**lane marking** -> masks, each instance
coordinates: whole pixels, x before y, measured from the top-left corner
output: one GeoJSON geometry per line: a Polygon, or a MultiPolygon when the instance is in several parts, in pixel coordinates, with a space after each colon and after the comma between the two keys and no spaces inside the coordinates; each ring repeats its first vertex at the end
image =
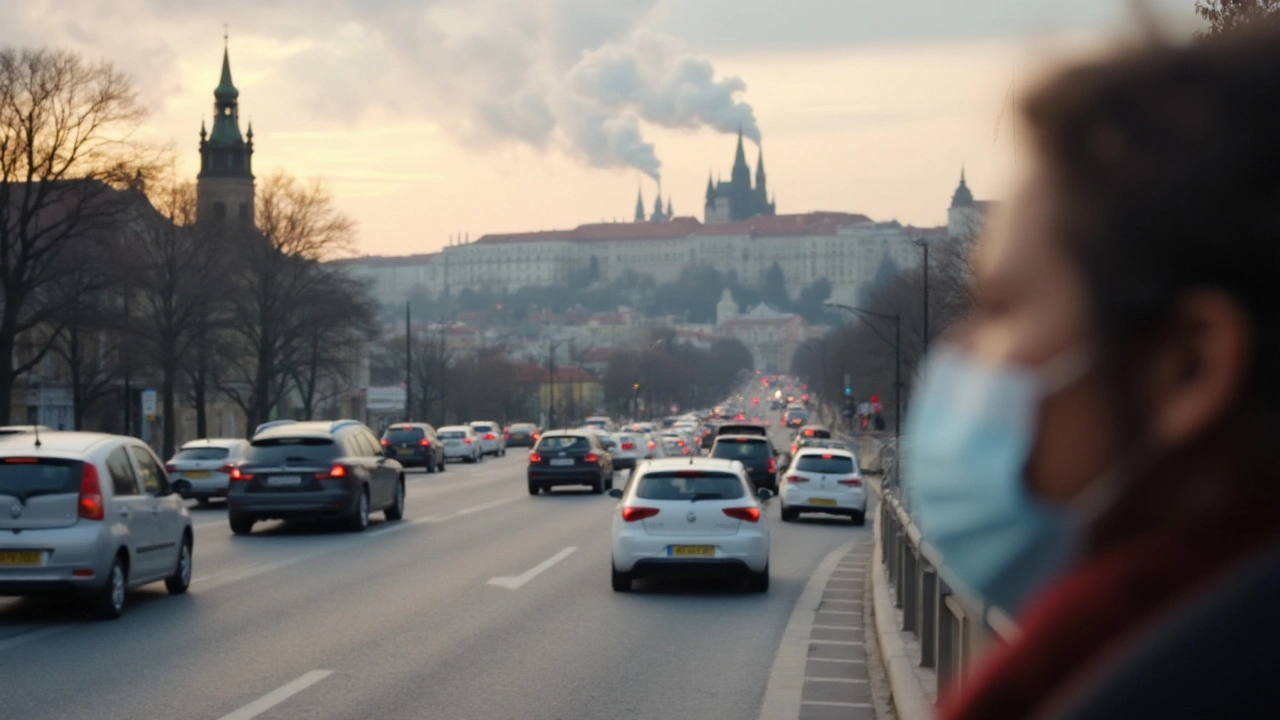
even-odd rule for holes
{"type": "Polygon", "coordinates": [[[22,633],[18,635],[0,641],[0,653],[7,650],[38,640],[70,630],[69,626],[51,626],[22,633]]]}
{"type": "Polygon", "coordinates": [[[472,506],[466,507],[444,515],[422,517],[409,521],[408,525],[439,523],[478,512],[514,502],[521,499],[522,495],[515,495],[508,497],[472,506]]]}
{"type": "Polygon", "coordinates": [[[286,684],[268,693],[262,697],[219,719],[220,720],[250,720],[273,708],[324,679],[333,674],[332,670],[313,670],[286,684]]]}
{"type": "Polygon", "coordinates": [[[495,577],[486,582],[490,585],[515,590],[521,587],[539,575],[563,560],[576,551],[577,547],[572,546],[564,549],[521,575],[512,577],[495,577]]]}

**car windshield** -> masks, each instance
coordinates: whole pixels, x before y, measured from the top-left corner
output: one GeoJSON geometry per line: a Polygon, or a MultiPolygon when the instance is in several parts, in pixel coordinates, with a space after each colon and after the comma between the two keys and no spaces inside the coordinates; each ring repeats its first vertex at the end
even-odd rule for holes
{"type": "Polygon", "coordinates": [[[445,440],[454,440],[463,439],[468,436],[466,432],[462,430],[440,430],[437,434],[438,437],[445,440]]]}
{"type": "Polygon", "coordinates": [[[812,454],[806,453],[796,459],[795,466],[796,471],[826,474],[853,474],[855,470],[853,461],[850,457],[831,455],[812,454]]]}
{"type": "Polygon", "coordinates": [[[221,447],[208,446],[206,447],[190,447],[179,450],[173,457],[173,461],[202,461],[221,460],[227,458],[230,452],[229,448],[221,447]]]}
{"type": "Polygon", "coordinates": [[[711,452],[712,457],[734,460],[755,461],[772,456],[768,444],[762,441],[730,438],[717,440],[711,452]]]}
{"type": "Polygon", "coordinates": [[[388,429],[385,433],[383,439],[392,444],[398,444],[418,442],[426,437],[425,433],[422,428],[412,427],[398,428],[394,427],[388,429]]]}
{"type": "Polygon", "coordinates": [[[547,437],[545,436],[538,441],[538,451],[587,451],[590,447],[590,443],[587,438],[579,436],[553,436],[547,437]]]}
{"type": "Polygon", "coordinates": [[[513,434],[526,434],[531,432],[534,430],[534,426],[527,424],[515,424],[510,427],[509,432],[513,434]]]}
{"type": "MultiPolygon", "coordinates": [[[[73,493],[79,492],[82,465],[79,461],[38,458],[4,458],[0,463],[0,496],[16,497],[19,502],[24,503],[31,498],[42,495],[73,493]]],[[[4,541],[0,541],[1,548],[4,541]]]]}
{"type": "Polygon", "coordinates": [[[489,433],[493,431],[493,426],[486,424],[478,424],[472,426],[476,433],[481,434],[489,433]]]}
{"type": "Polygon", "coordinates": [[[282,438],[254,439],[246,458],[247,465],[269,466],[276,465],[282,466],[311,464],[328,462],[339,455],[339,447],[329,438],[303,437],[280,437],[282,438]]]}
{"type": "Polygon", "coordinates": [[[731,472],[696,471],[654,472],[648,473],[639,478],[635,493],[636,499],[677,501],[688,500],[726,500],[743,498],[746,494],[744,486],[740,478],[731,472]]]}

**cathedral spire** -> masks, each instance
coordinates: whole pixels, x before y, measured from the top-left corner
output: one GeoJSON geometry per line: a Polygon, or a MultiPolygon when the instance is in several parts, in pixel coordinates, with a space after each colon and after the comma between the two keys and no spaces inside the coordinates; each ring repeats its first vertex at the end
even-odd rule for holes
{"type": "Polygon", "coordinates": [[[734,176],[741,170],[747,172],[748,167],[745,157],[745,153],[743,141],[743,132],[740,124],[738,132],[738,138],[733,169],[734,176]]]}
{"type": "Polygon", "coordinates": [[[634,222],[644,222],[646,218],[642,193],[642,189],[638,188],[636,205],[635,210],[635,215],[634,222]]]}

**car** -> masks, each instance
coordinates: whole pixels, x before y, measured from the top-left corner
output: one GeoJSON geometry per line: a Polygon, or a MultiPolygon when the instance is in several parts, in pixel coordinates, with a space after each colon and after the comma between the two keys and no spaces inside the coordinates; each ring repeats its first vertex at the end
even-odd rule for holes
{"type": "Polygon", "coordinates": [[[506,447],[533,447],[536,443],[539,436],[539,432],[537,426],[531,423],[513,423],[509,429],[506,441],[506,447]]]}
{"type": "Polygon", "coordinates": [[[800,405],[789,405],[783,414],[783,422],[786,427],[793,427],[797,428],[803,426],[809,418],[809,411],[800,405]]]}
{"type": "Polygon", "coordinates": [[[255,436],[259,433],[271,428],[290,424],[295,422],[295,420],[289,419],[280,419],[262,423],[255,428],[254,434],[255,436]]]}
{"type": "Polygon", "coordinates": [[[716,439],[711,451],[711,457],[742,462],[751,481],[757,488],[765,488],[776,493],[778,488],[777,479],[778,453],[767,438],[754,435],[720,435],[716,439]]]}
{"type": "Polygon", "coordinates": [[[617,447],[609,451],[613,457],[614,469],[633,469],[636,465],[638,460],[644,459],[647,451],[646,443],[641,435],[630,432],[621,432],[611,436],[617,447]]]}
{"type": "Polygon", "coordinates": [[[226,498],[231,472],[234,466],[244,458],[249,448],[249,441],[236,438],[212,438],[191,441],[184,444],[165,465],[174,491],[185,499],[195,499],[202,505],[206,505],[214,498],[226,498]]]}
{"type": "Polygon", "coordinates": [[[501,428],[495,421],[474,421],[469,424],[475,432],[482,454],[497,457],[504,456],[506,451],[506,441],[501,428]]]}
{"type": "Polygon", "coordinates": [[[851,451],[854,450],[848,443],[837,439],[813,438],[797,438],[793,443],[790,449],[790,455],[793,456],[802,448],[830,448],[851,451]]]}
{"type": "Polygon", "coordinates": [[[339,519],[352,533],[367,530],[370,512],[382,511],[388,521],[402,520],[405,504],[405,483],[403,467],[397,460],[385,457],[380,441],[368,427],[356,420],[297,422],[270,428],[255,435],[245,459],[232,470],[228,502],[228,519],[232,532],[237,535],[249,535],[256,522],[269,519],[302,520],[339,519]]]}
{"type": "Polygon", "coordinates": [[[659,446],[662,451],[662,455],[668,457],[688,457],[692,455],[692,451],[684,441],[677,435],[663,435],[659,437],[659,446]]]}
{"type": "Polygon", "coordinates": [[[605,449],[600,437],[589,431],[549,431],[543,435],[530,453],[527,474],[528,491],[530,495],[551,491],[555,487],[573,485],[590,487],[593,493],[600,494],[613,486],[613,459],[605,449]]]}
{"type": "Polygon", "coordinates": [[[866,489],[854,452],[832,448],[802,448],[792,459],[790,465],[784,473],[781,488],[781,516],[784,521],[793,521],[802,513],[820,513],[850,517],[855,525],[864,525],[867,503],[866,489]]]}
{"type": "Polygon", "coordinates": [[[699,443],[702,450],[709,450],[713,444],[716,434],[716,426],[710,423],[702,426],[699,436],[699,443]]]}
{"type": "Polygon", "coordinates": [[[583,425],[587,427],[593,427],[605,433],[612,432],[614,428],[614,424],[610,418],[606,416],[594,416],[586,418],[583,425]]]}
{"type": "Polygon", "coordinates": [[[36,433],[45,433],[56,432],[52,427],[41,425],[10,425],[8,426],[0,426],[0,437],[17,434],[36,433]]]}
{"type": "Polygon", "coordinates": [[[193,530],[185,502],[172,488],[162,464],[149,447],[133,437],[81,432],[42,432],[38,440],[23,434],[7,436],[0,444],[0,527],[0,596],[72,595],[84,602],[95,616],[110,619],[122,615],[128,590],[162,580],[172,595],[188,591],[193,569],[193,530]]]}
{"type": "Polygon", "coordinates": [[[611,490],[610,495],[620,500],[613,518],[611,537],[611,582],[614,592],[628,592],[636,579],[654,576],[688,576],[733,575],[746,576],[751,592],[766,592],[769,587],[770,535],[762,503],[771,496],[768,490],[753,491],[742,464],[727,460],[701,458],[655,460],[645,463],[624,490],[611,490]]]}
{"type": "Polygon", "coordinates": [[[468,463],[477,463],[482,461],[484,457],[479,440],[473,428],[468,425],[442,427],[438,429],[437,434],[443,444],[445,453],[445,459],[458,459],[468,463]]]}
{"type": "Polygon", "coordinates": [[[796,433],[796,438],[828,439],[832,438],[832,433],[830,429],[821,425],[810,424],[802,426],[796,433]]]}
{"type": "Polygon", "coordinates": [[[395,459],[404,467],[423,467],[427,473],[444,472],[446,465],[444,447],[434,427],[426,423],[398,423],[387,427],[380,441],[386,457],[395,459]]]}
{"type": "Polygon", "coordinates": [[[717,426],[715,430],[715,438],[724,435],[753,435],[763,437],[768,437],[768,430],[764,425],[757,423],[735,422],[728,422],[717,426]]]}

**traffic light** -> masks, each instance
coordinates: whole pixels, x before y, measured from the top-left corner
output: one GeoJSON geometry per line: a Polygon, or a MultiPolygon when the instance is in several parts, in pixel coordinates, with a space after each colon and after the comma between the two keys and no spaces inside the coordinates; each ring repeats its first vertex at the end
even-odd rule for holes
{"type": "Polygon", "coordinates": [[[635,383],[633,386],[633,391],[634,391],[638,393],[640,391],[641,387],[640,383],[635,383]]]}
{"type": "Polygon", "coordinates": [[[844,389],[844,395],[847,397],[852,397],[853,393],[852,392],[852,387],[848,386],[847,385],[844,389]]]}

